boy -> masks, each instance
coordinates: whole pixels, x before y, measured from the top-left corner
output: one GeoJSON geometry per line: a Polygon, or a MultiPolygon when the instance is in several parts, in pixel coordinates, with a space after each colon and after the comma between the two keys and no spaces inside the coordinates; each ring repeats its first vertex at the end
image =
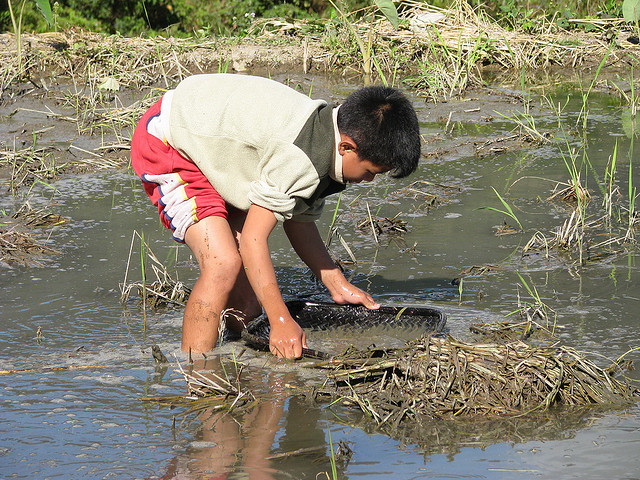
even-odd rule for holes
{"type": "MultiPolygon", "coordinates": [[[[232,308],[242,311],[248,319],[256,317],[263,308],[270,322],[270,351],[280,357],[299,358],[306,343],[305,334],[288,312],[278,286],[267,243],[270,234],[280,220],[295,251],[327,288],[336,304],[361,304],[371,309],[380,307],[369,294],[349,283],[331,259],[314,222],[319,217],[327,195],[343,190],[348,182],[372,181],[378,173],[390,172],[395,177],[405,177],[416,169],[420,153],[419,127],[416,115],[409,101],[396,89],[370,86],[353,93],[340,107],[331,108],[323,100],[313,100],[282,84],[265,78],[230,74],[202,74],[187,78],[147,111],[138,124],[131,145],[132,164],[152,202],[157,206],[164,225],[173,230],[173,238],[188,245],[199,262],[200,273],[186,306],[183,321],[182,350],[194,352],[207,352],[216,346],[221,310],[232,308]]],[[[239,331],[245,326],[239,323],[227,326],[239,331]]]]}

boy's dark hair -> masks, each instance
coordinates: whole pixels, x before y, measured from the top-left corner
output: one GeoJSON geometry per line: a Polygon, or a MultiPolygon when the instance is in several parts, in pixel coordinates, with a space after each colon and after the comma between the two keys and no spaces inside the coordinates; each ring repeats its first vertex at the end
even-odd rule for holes
{"type": "Polygon", "coordinates": [[[411,103],[399,90],[390,87],[373,86],[360,89],[349,95],[339,109],[337,118],[338,130],[342,133],[348,135],[357,145],[359,157],[376,165],[390,167],[392,176],[396,178],[406,177],[417,169],[421,149],[418,119],[411,103]]]}

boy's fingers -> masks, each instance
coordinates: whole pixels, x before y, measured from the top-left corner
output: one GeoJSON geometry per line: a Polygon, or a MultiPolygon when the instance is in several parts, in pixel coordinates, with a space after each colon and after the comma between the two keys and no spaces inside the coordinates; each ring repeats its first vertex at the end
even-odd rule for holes
{"type": "Polygon", "coordinates": [[[369,293],[363,292],[362,301],[362,305],[369,309],[378,309],[380,306],[373,298],[369,293]]]}
{"type": "Polygon", "coordinates": [[[375,309],[379,309],[381,305],[371,298],[370,297],[370,301],[365,304],[366,307],[373,310],[375,309]]]}
{"type": "Polygon", "coordinates": [[[274,355],[278,357],[282,357],[284,356],[284,352],[277,346],[273,344],[270,344],[270,352],[274,355]]]}
{"type": "Polygon", "coordinates": [[[270,345],[270,350],[272,354],[280,358],[294,359],[302,357],[302,351],[303,347],[306,348],[306,339],[303,338],[303,342],[295,342],[277,345],[270,345]]]}

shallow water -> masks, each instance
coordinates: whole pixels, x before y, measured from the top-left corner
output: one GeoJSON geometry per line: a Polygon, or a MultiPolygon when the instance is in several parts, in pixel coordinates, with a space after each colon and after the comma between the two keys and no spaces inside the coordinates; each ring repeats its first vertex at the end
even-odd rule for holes
{"type": "MultiPolygon", "coordinates": [[[[640,477],[640,408],[567,410],[517,419],[433,420],[395,440],[377,431],[361,414],[338,406],[317,405],[295,396],[287,386],[310,382],[315,374],[231,343],[220,350],[248,363],[246,380],[264,392],[258,410],[243,418],[179,417],[178,412],[144,403],[140,397],[181,394],[185,381],[176,369],[155,367],[149,347],[157,343],[169,357],[179,349],[181,312],[177,309],[143,315],[133,300],[123,307],[119,302],[119,285],[124,279],[133,230],[142,231],[158,257],[189,284],[196,275],[186,247],[177,246],[161,228],[135,177],[125,170],[62,179],[53,184],[56,191],[39,184],[30,193],[33,205],[53,204],[51,209],[72,219],[71,223],[55,228],[47,241],[62,253],[38,268],[1,268],[0,369],[76,366],[94,368],[14,373],[0,376],[3,391],[0,430],[0,478],[262,478],[315,478],[319,472],[331,472],[329,443],[347,442],[353,453],[348,463],[337,462],[338,478],[474,478],[505,479],[554,478],[631,479],[640,477]],[[281,455],[299,449],[309,449],[295,455],[281,455]]],[[[452,102],[436,107],[417,100],[428,150],[449,149],[445,155],[425,158],[417,174],[405,180],[379,179],[372,185],[352,185],[342,196],[338,228],[359,261],[351,271],[353,281],[387,304],[428,304],[445,310],[452,335],[469,338],[468,325],[481,321],[499,321],[518,308],[518,300],[531,301],[518,272],[554,312],[562,340],[596,359],[615,358],[640,345],[638,252],[635,248],[580,267],[540,253],[521,257],[520,249],[536,230],[547,231],[562,223],[568,214],[563,204],[546,202],[557,181],[566,181],[566,144],[560,142],[508,151],[482,158],[472,155],[474,146],[492,137],[509,135],[514,124],[491,111],[491,123],[469,118],[469,102],[452,102]],[[369,232],[356,230],[353,222],[366,217],[367,203],[372,214],[407,219],[410,231],[400,238],[380,237],[378,246],[369,232]],[[461,187],[460,192],[451,192],[437,208],[427,208],[421,198],[395,192],[417,180],[461,187]],[[493,228],[508,218],[481,206],[502,207],[490,186],[509,199],[527,233],[496,237],[493,228]],[[460,289],[450,282],[468,268],[488,264],[498,266],[491,274],[465,278],[460,289]],[[452,111],[451,119],[440,119],[440,111],[452,111]]],[[[582,176],[594,196],[593,203],[601,201],[595,177],[602,179],[609,157],[618,141],[619,180],[624,204],[631,148],[625,111],[610,96],[592,95],[585,150],[592,168],[582,176]]],[[[274,261],[285,296],[327,299],[292,253],[281,232],[272,239],[274,261]]],[[[584,142],[575,125],[581,101],[574,96],[559,117],[543,106],[532,109],[539,130],[565,131],[571,145],[579,148],[584,142]]],[[[340,97],[355,86],[321,81],[314,89],[340,97]]],[[[325,233],[337,198],[331,198],[320,229],[325,233]]],[[[140,279],[136,243],[129,279],[140,279]]],[[[358,342],[375,344],[385,332],[372,331],[358,342]]],[[[334,238],[334,254],[345,260],[349,257],[334,238]]],[[[9,208],[22,200],[3,197],[0,208],[9,208]]],[[[640,184],[640,167],[634,169],[634,185],[640,184]]]]}

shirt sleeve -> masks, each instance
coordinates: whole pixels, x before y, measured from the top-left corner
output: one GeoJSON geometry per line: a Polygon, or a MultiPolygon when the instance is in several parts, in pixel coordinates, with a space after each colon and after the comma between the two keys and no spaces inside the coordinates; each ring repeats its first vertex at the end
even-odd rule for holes
{"type": "Polygon", "coordinates": [[[300,213],[293,215],[292,218],[293,220],[303,222],[310,222],[315,221],[319,219],[323,210],[325,204],[325,200],[326,199],[322,198],[315,201],[311,207],[304,211],[300,213]]]}
{"type": "MultiPolygon", "coordinates": [[[[319,184],[319,174],[305,153],[292,143],[272,141],[266,146],[261,160],[258,166],[259,172],[259,179],[251,183],[248,196],[250,202],[271,210],[280,222],[292,218],[297,199],[310,199],[319,184]]],[[[311,207],[315,211],[315,204],[311,207]]]]}

